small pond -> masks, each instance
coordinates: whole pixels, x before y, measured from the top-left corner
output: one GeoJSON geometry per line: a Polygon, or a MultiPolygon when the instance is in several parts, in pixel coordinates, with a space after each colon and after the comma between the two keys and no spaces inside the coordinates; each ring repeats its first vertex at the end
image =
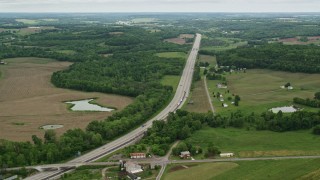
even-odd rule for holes
{"type": "Polygon", "coordinates": [[[86,100],[82,100],[76,101],[64,102],[68,104],[73,104],[73,107],[72,105],[71,110],[76,111],[98,111],[109,112],[113,110],[114,110],[114,109],[103,107],[100,106],[95,104],[89,103],[95,99],[88,99],[86,100]]]}
{"type": "Polygon", "coordinates": [[[62,128],[64,126],[62,125],[43,125],[45,126],[41,126],[40,128],[45,130],[54,129],[62,128]]]}
{"type": "Polygon", "coordinates": [[[295,112],[298,110],[292,106],[285,106],[283,107],[279,107],[270,109],[270,111],[272,111],[274,113],[279,113],[277,112],[282,111],[284,113],[290,113],[295,112]]]}

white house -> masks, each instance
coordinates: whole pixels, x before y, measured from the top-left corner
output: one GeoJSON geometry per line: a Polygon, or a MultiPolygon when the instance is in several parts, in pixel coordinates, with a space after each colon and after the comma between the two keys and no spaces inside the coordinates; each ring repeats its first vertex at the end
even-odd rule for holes
{"type": "Polygon", "coordinates": [[[221,152],[220,157],[233,157],[234,155],[234,153],[222,153],[221,152]]]}
{"type": "Polygon", "coordinates": [[[180,157],[183,158],[189,158],[191,155],[189,151],[182,151],[184,152],[180,152],[180,157]]]}
{"type": "Polygon", "coordinates": [[[218,85],[217,83],[217,88],[222,89],[226,89],[228,87],[224,85],[219,83],[218,85]]]}
{"type": "Polygon", "coordinates": [[[228,104],[225,104],[224,102],[223,106],[224,108],[228,107],[228,104]]]}
{"type": "Polygon", "coordinates": [[[293,87],[292,86],[288,86],[287,89],[289,90],[293,90],[293,87]]]}

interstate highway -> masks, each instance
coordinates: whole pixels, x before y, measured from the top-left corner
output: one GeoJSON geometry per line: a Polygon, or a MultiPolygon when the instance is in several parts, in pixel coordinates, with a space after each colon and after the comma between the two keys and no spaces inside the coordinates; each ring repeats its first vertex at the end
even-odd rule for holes
{"type": "MultiPolygon", "coordinates": [[[[66,163],[75,163],[92,162],[105,156],[115,151],[125,147],[133,143],[141,137],[142,137],[145,131],[152,126],[153,121],[158,120],[163,120],[167,117],[170,112],[174,112],[178,109],[182,107],[186,100],[189,95],[193,76],[194,69],[200,45],[201,39],[201,34],[196,34],[196,37],[185,66],[180,81],[173,98],[167,107],[163,109],[160,113],[145,123],[143,127],[140,127],[119,138],[100,147],[85,154],[66,163]]],[[[50,172],[41,172],[25,179],[29,180],[55,179],[66,173],[73,170],[71,168],[62,170],[50,172]]]]}

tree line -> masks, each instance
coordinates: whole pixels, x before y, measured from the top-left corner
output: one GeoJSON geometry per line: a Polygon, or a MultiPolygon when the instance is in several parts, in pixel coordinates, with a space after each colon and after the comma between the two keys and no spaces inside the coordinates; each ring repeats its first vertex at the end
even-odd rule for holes
{"type": "MultiPolygon", "coordinates": [[[[278,132],[291,131],[314,128],[314,132],[315,134],[320,132],[320,112],[312,112],[300,111],[289,114],[283,114],[281,111],[276,114],[269,111],[258,114],[253,113],[248,115],[244,114],[240,111],[234,112],[229,115],[221,115],[219,114],[215,115],[211,112],[205,113],[199,113],[189,112],[182,110],[177,110],[176,113],[170,113],[166,121],[155,121],[138,145],[134,145],[127,148],[127,153],[135,152],[146,151],[147,147],[150,147],[150,152],[156,155],[164,156],[169,149],[171,144],[177,140],[184,140],[191,136],[195,132],[207,126],[214,128],[220,127],[225,128],[231,127],[238,128],[254,128],[257,130],[268,130],[278,132]]],[[[179,146],[172,152],[177,155],[182,151],[188,150],[194,152],[199,149],[188,144],[182,147],[179,146]]],[[[211,150],[208,155],[208,157],[213,155],[218,154],[219,150],[212,145],[209,145],[211,150]]]]}
{"type": "Polygon", "coordinates": [[[264,68],[268,69],[286,71],[293,72],[316,73],[320,73],[320,59],[318,58],[320,55],[320,47],[313,45],[285,45],[279,44],[273,43],[275,44],[267,44],[259,46],[254,46],[242,47],[224,52],[218,53],[217,60],[219,65],[226,66],[235,66],[239,68],[264,68]]]}
{"type": "Polygon", "coordinates": [[[308,99],[310,98],[305,99],[297,97],[296,96],[293,100],[294,103],[308,106],[316,108],[319,108],[320,106],[320,92],[319,92],[315,93],[315,94],[313,99],[308,99]]]}

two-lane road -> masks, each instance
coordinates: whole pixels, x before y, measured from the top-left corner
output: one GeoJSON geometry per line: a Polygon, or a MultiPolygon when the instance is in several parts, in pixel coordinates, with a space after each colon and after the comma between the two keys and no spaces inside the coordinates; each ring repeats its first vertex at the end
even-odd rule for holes
{"type": "MultiPolygon", "coordinates": [[[[148,128],[152,126],[153,121],[157,120],[161,120],[165,119],[170,112],[174,112],[178,109],[181,108],[184,103],[189,95],[193,76],[194,68],[200,45],[201,39],[201,35],[197,34],[191,51],[188,58],[180,80],[179,85],[173,98],[167,107],[163,110],[156,116],[148,121],[143,127],[140,127],[117,139],[96,149],[70,161],[68,163],[92,162],[113,152],[117,150],[127,146],[133,143],[141,137],[148,128]]],[[[33,176],[27,178],[25,179],[29,180],[55,179],[65,173],[72,170],[65,170],[39,173],[33,176]]]]}

